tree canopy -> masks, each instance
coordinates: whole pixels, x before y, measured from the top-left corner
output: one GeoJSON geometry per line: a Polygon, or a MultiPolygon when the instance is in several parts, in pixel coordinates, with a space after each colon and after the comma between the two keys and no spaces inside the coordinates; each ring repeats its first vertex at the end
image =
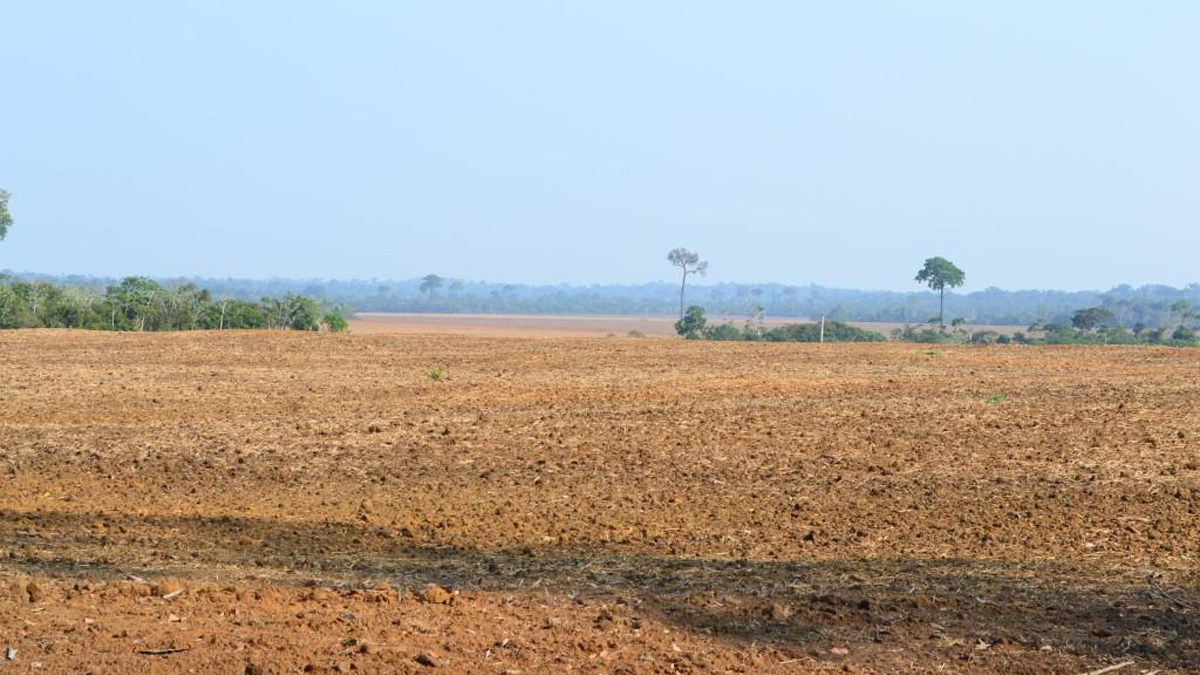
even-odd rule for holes
{"type": "Polygon", "coordinates": [[[419,288],[421,292],[432,298],[442,287],[444,282],[443,278],[437,275],[431,273],[422,278],[419,288]]]}
{"type": "Polygon", "coordinates": [[[1115,315],[1107,309],[1100,307],[1093,307],[1076,311],[1072,317],[1071,323],[1077,329],[1083,331],[1090,331],[1097,328],[1112,325],[1115,321],[1115,315]]]}
{"type": "Polygon", "coordinates": [[[942,257],[933,257],[927,259],[915,278],[916,281],[926,284],[932,290],[942,292],[946,287],[953,288],[961,287],[965,281],[965,273],[952,262],[942,257]]]}

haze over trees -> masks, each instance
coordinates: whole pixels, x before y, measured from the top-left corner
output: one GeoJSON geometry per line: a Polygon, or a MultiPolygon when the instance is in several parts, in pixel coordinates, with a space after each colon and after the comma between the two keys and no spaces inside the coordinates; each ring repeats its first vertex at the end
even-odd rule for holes
{"type": "Polygon", "coordinates": [[[419,287],[420,291],[428,296],[431,301],[442,287],[444,282],[443,278],[435,274],[429,274],[423,277],[419,287]]]}
{"type": "MultiPolygon", "coordinates": [[[[191,283],[210,290],[213,296],[253,301],[291,293],[334,304],[351,305],[364,312],[441,312],[539,314],[595,314],[678,317],[679,283],[655,282],[638,284],[532,285],[487,282],[443,277],[447,282],[460,284],[454,291],[431,297],[419,288],[423,278],[342,280],[302,279],[219,279],[195,277],[157,278],[158,283],[171,287],[191,283]]],[[[1113,312],[1121,326],[1168,327],[1167,335],[1179,325],[1180,317],[1171,307],[1181,299],[1200,307],[1200,283],[1180,288],[1158,285],[1137,287],[1122,285],[1106,291],[1004,290],[994,287],[968,293],[945,293],[945,316],[964,318],[970,325],[993,324],[1025,327],[1036,320],[1069,325],[1075,310],[1101,305],[1113,312]]],[[[768,317],[806,319],[825,315],[829,320],[884,322],[922,326],[939,313],[939,294],[929,291],[877,291],[772,283],[745,284],[724,282],[715,284],[688,284],[688,303],[704,306],[711,317],[738,319],[747,315],[752,303],[761,306],[768,317]]],[[[10,277],[30,282],[40,280],[83,288],[102,294],[107,286],[120,283],[120,278],[13,273],[10,277]]]]}

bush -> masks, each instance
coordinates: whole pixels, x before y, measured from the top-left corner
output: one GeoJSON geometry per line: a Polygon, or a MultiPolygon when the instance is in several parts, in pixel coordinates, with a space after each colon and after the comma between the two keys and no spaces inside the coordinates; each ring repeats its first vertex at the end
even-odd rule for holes
{"type": "Polygon", "coordinates": [[[744,339],[741,331],[731,323],[727,322],[716,326],[709,327],[704,334],[705,339],[720,341],[740,341],[744,339]]]}
{"type": "Polygon", "coordinates": [[[339,333],[349,332],[349,325],[345,318],[333,312],[325,314],[320,323],[330,332],[339,333]]]}
{"type": "Polygon", "coordinates": [[[1197,334],[1192,328],[1180,325],[1172,334],[1172,340],[1183,343],[1193,343],[1197,342],[1197,334]]]}
{"type": "MultiPolygon", "coordinates": [[[[825,342],[878,342],[887,340],[882,334],[866,330],[837,321],[827,321],[825,325],[824,338],[825,342]]],[[[821,327],[819,323],[807,323],[803,324],[790,324],[773,329],[767,333],[767,340],[786,342],[819,342],[821,338],[821,327]]]]}
{"type": "Polygon", "coordinates": [[[902,341],[924,344],[948,344],[956,341],[956,337],[951,334],[942,332],[933,328],[925,327],[918,328],[907,325],[904,329],[893,332],[894,339],[902,341]]]}
{"type": "Polygon", "coordinates": [[[705,313],[703,308],[695,305],[688,307],[683,318],[676,322],[675,327],[677,333],[687,339],[701,339],[706,323],[705,313]]]}
{"type": "Polygon", "coordinates": [[[971,344],[984,345],[997,344],[1002,335],[996,331],[992,330],[980,330],[971,334],[970,338],[971,344]]]}

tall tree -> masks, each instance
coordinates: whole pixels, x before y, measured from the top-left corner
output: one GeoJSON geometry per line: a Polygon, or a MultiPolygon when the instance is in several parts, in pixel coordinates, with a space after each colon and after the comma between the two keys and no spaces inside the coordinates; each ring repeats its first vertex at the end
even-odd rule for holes
{"type": "Polygon", "coordinates": [[[962,286],[965,280],[965,273],[950,261],[941,257],[933,257],[926,260],[922,268],[915,277],[916,281],[926,284],[931,289],[939,292],[939,326],[943,331],[945,327],[944,316],[944,291],[946,287],[954,288],[962,286]]]}
{"type": "Polygon", "coordinates": [[[1108,309],[1101,307],[1094,307],[1079,310],[1074,313],[1071,320],[1073,326],[1081,331],[1087,332],[1113,324],[1116,318],[1114,314],[1108,309]]]}
{"type": "Polygon", "coordinates": [[[431,300],[443,284],[443,279],[439,276],[435,274],[428,274],[423,278],[419,288],[421,292],[426,294],[431,300]]]}
{"type": "Polygon", "coordinates": [[[14,222],[8,210],[8,204],[11,194],[0,188],[0,241],[5,238],[9,228],[14,222]]]}
{"type": "Polygon", "coordinates": [[[698,253],[692,252],[685,248],[674,248],[668,254],[667,259],[674,266],[681,268],[682,274],[680,296],[680,318],[684,318],[684,302],[687,277],[691,274],[707,275],[708,261],[701,261],[698,253]]]}

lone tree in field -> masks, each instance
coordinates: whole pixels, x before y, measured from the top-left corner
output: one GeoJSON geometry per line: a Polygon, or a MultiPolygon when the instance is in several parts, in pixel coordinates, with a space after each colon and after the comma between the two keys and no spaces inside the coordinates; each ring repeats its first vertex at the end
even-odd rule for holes
{"type": "Polygon", "coordinates": [[[698,253],[691,252],[685,248],[674,248],[668,254],[667,259],[674,266],[681,268],[682,274],[680,297],[680,318],[684,318],[684,302],[687,277],[691,274],[698,274],[705,277],[708,266],[707,261],[701,261],[698,253]]]}
{"type": "Polygon", "coordinates": [[[13,220],[7,208],[10,195],[7,191],[0,189],[0,240],[4,239],[10,226],[13,224],[13,220]]]}
{"type": "Polygon", "coordinates": [[[965,273],[950,261],[941,257],[927,258],[923,267],[916,276],[914,280],[926,284],[931,290],[939,291],[939,311],[938,320],[940,329],[945,330],[944,313],[944,291],[946,287],[956,288],[962,286],[965,280],[965,273]]]}
{"type": "Polygon", "coordinates": [[[426,294],[431,301],[433,297],[443,285],[443,279],[439,276],[435,274],[428,274],[423,278],[419,288],[421,292],[426,294]]]}

